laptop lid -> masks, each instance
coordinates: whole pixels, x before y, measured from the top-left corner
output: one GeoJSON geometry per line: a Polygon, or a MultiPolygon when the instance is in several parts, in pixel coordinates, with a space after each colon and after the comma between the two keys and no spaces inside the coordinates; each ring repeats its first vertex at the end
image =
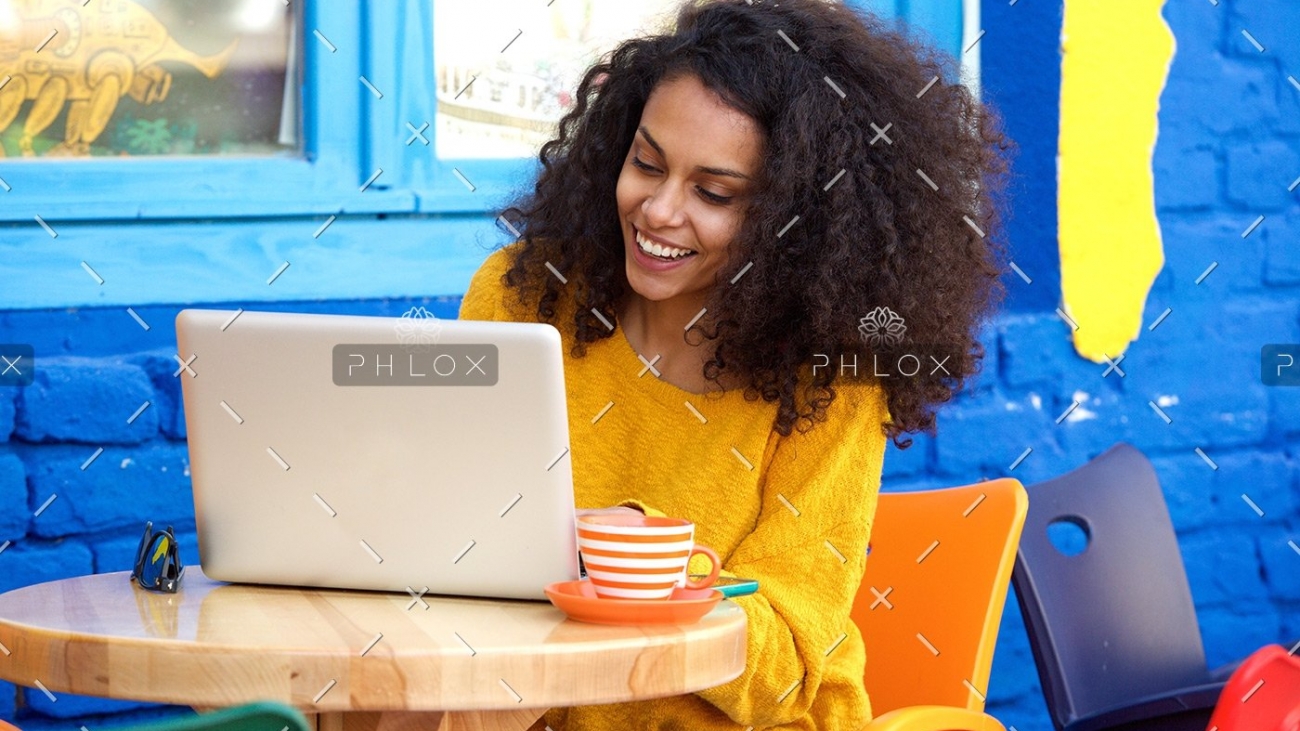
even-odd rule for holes
{"type": "Polygon", "coordinates": [[[560,333],[546,324],[226,311],[187,309],[176,318],[182,384],[201,564],[208,577],[225,581],[484,596],[541,599],[548,583],[578,578],[573,497],[560,333]]]}

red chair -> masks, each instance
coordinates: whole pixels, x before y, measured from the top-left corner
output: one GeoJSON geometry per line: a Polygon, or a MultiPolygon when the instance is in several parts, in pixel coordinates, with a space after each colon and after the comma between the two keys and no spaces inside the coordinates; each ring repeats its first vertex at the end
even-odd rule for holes
{"type": "Polygon", "coordinates": [[[1300,658],[1288,652],[1280,645],[1268,645],[1255,652],[1234,671],[1223,690],[1210,721],[1208,731],[1300,731],[1300,658]]]}

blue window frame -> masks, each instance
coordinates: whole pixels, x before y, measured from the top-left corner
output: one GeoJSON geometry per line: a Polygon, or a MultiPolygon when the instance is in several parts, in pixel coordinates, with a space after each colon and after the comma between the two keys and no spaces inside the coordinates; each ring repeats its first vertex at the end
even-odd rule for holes
{"type": "MultiPolygon", "coordinates": [[[[494,220],[494,212],[512,195],[526,190],[538,167],[536,159],[440,159],[436,156],[433,3],[441,0],[393,0],[381,3],[339,2],[300,4],[302,154],[259,158],[178,157],[72,160],[0,160],[0,309],[459,295],[491,246],[510,238],[494,220]]],[[[848,0],[854,4],[915,23],[940,22],[950,37],[953,12],[964,0],[848,0]],[[927,6],[949,10],[921,12],[927,6]]],[[[970,9],[978,0],[966,0],[965,34],[970,32],[970,9]]]]}
{"type": "Polygon", "coordinates": [[[358,190],[368,175],[365,156],[369,130],[359,123],[374,97],[359,80],[366,74],[367,54],[376,44],[366,34],[365,13],[384,14],[382,7],[345,3],[303,3],[298,39],[304,62],[301,89],[303,151],[301,155],[257,157],[145,157],[126,160],[98,158],[79,160],[18,160],[4,166],[3,176],[10,187],[0,211],[0,220],[33,222],[38,215],[48,222],[71,220],[162,219],[284,215],[415,210],[412,193],[399,187],[378,186],[364,195],[358,190]]]}
{"type": "Polygon", "coordinates": [[[908,29],[920,35],[936,46],[959,58],[965,46],[962,42],[965,16],[970,10],[962,0],[849,0],[851,4],[862,8],[882,18],[893,18],[904,24],[908,29]]]}
{"type": "Polygon", "coordinates": [[[395,94],[392,105],[379,100],[366,100],[368,125],[372,133],[364,141],[373,168],[386,170],[378,183],[412,193],[415,203],[412,211],[439,214],[488,213],[518,189],[520,181],[531,179],[538,166],[532,158],[508,159],[441,159],[436,155],[437,139],[434,121],[437,109],[433,52],[433,0],[406,0],[390,8],[368,5],[368,64],[379,87],[391,81],[395,94]]]}

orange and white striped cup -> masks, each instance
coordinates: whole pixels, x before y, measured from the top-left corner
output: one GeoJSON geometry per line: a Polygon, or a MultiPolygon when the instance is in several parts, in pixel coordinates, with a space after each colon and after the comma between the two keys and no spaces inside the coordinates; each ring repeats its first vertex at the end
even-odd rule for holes
{"type": "Polygon", "coordinates": [[[581,518],[577,521],[578,545],[588,576],[597,595],[602,598],[651,600],[668,599],[676,587],[681,586],[691,589],[706,589],[716,581],[722,563],[712,549],[694,544],[694,524],[684,519],[629,515],[594,515],[581,518]],[[689,560],[695,553],[708,556],[712,564],[710,574],[699,582],[686,580],[686,571],[689,560]]]}

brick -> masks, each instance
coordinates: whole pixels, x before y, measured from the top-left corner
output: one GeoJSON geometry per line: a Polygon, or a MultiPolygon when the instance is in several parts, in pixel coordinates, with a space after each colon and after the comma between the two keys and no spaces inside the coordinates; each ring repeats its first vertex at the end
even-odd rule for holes
{"type": "MultiPolygon", "coordinates": [[[[1032,713],[1035,705],[1045,710],[1040,683],[1031,650],[1026,647],[1002,649],[1001,637],[1009,630],[1023,635],[1023,627],[1016,625],[1009,626],[1004,623],[995,652],[988,685],[987,702],[990,707],[994,705],[1004,708],[1018,708],[1021,714],[1032,713]]],[[[994,716],[1006,723],[1010,720],[999,712],[994,716]]],[[[1035,727],[1039,724],[1023,724],[1020,728],[1035,727]]]]}
{"type": "MultiPolygon", "coordinates": [[[[1001,632],[998,647],[995,651],[993,669],[990,674],[988,690],[988,702],[1011,703],[1041,694],[1041,690],[1032,654],[1028,647],[1003,649],[1001,645],[1001,632]]],[[[1012,627],[1022,634],[1024,629],[1017,627],[1012,627]]],[[[1002,629],[1008,629],[1005,624],[1002,629]]]]}
{"type": "Polygon", "coordinates": [[[926,433],[908,435],[914,442],[907,450],[900,450],[893,445],[892,441],[887,442],[884,458],[882,479],[910,476],[925,472],[929,462],[929,454],[932,449],[933,441],[926,433]]]}
{"type": "Polygon", "coordinates": [[[28,508],[28,496],[25,469],[21,461],[16,455],[0,451],[0,544],[7,540],[16,541],[26,535],[31,512],[28,508]]]}
{"type": "MultiPolygon", "coordinates": [[[[1287,77],[1292,76],[1300,80],[1300,58],[1294,63],[1284,67],[1285,72],[1276,75],[1276,83],[1279,100],[1279,122],[1276,128],[1277,134],[1292,135],[1300,134],[1300,96],[1287,77]]],[[[1290,47],[1294,48],[1297,44],[1291,43],[1290,47]]]]}
{"type": "Polygon", "coordinates": [[[1071,328],[1053,312],[1030,315],[1021,315],[1005,318],[999,325],[999,360],[1002,380],[1005,385],[1018,390],[1032,388],[1043,394],[1051,394],[1059,389],[1062,382],[1079,383],[1098,378],[1104,369],[1078,355],[1074,347],[1071,328]]]}
{"type": "MultiPolygon", "coordinates": [[[[1169,304],[1177,313],[1184,302],[1191,301],[1196,303],[1217,302],[1227,295],[1260,290],[1264,261],[1264,238],[1258,229],[1245,239],[1240,237],[1256,217],[1249,214],[1214,212],[1196,215],[1168,213],[1160,214],[1160,226],[1166,263],[1164,268],[1179,299],[1169,304]],[[1213,264],[1213,268],[1198,285],[1196,281],[1213,264]]],[[[1163,308],[1153,311],[1149,304],[1144,327],[1149,325],[1163,308]]],[[[1139,339],[1147,335],[1144,329],[1139,339]]]]}
{"type": "MultiPolygon", "coordinates": [[[[1114,390],[1118,374],[1114,372],[1106,378],[1114,382],[1104,385],[1097,383],[1091,388],[1079,388],[1063,395],[1053,404],[1051,416],[1061,443],[1069,447],[1071,453],[1096,455],[1118,441],[1130,441],[1136,423],[1146,418],[1150,413],[1145,403],[1134,405],[1134,399],[1128,394],[1114,390]]],[[[1118,365],[1127,372],[1132,369],[1128,358],[1118,365]]],[[[1085,460],[1074,466],[1081,466],[1085,460]]]]}
{"type": "MultiPolygon", "coordinates": [[[[38,359],[71,355],[96,356],[141,350],[154,346],[160,333],[159,324],[170,321],[149,308],[135,306],[135,311],[154,327],[151,332],[144,331],[122,307],[100,308],[93,307],[22,311],[9,311],[0,316],[0,342],[19,342],[32,344],[36,351],[38,359]]],[[[176,309],[171,307],[173,318],[176,309]]]]}
{"type": "Polygon", "coordinates": [[[953,475],[959,483],[973,482],[982,477],[992,477],[1006,473],[1026,447],[1040,449],[1051,439],[1050,422],[1043,410],[1041,399],[1010,399],[998,392],[971,398],[962,398],[949,403],[940,412],[936,439],[936,469],[940,474],[953,475]]]}
{"type": "Polygon", "coordinates": [[[16,410],[14,403],[17,389],[12,387],[0,387],[0,442],[8,441],[14,430],[16,410]]]}
{"type": "Polygon", "coordinates": [[[34,383],[21,391],[18,397],[17,437],[30,442],[74,442],[100,444],[109,443],[129,444],[143,442],[158,433],[158,414],[148,407],[131,425],[126,422],[142,404],[155,398],[152,386],[145,372],[137,366],[102,359],[56,358],[43,361],[37,371],[34,383]]]}
{"type": "Polygon", "coordinates": [[[1031,649],[1014,591],[1009,591],[1005,602],[996,644],[988,689],[988,703],[1008,707],[1020,707],[1022,713],[1031,711],[1033,704],[1027,701],[1037,700],[1038,706],[1042,705],[1041,690],[1031,649]]]}
{"type": "Polygon", "coordinates": [[[1203,305],[1175,310],[1156,332],[1146,334],[1128,354],[1124,384],[1128,421],[1115,434],[1145,451],[1200,448],[1221,453],[1225,447],[1259,444],[1268,436],[1269,396],[1259,379],[1259,344],[1297,335],[1297,311],[1296,302],[1255,297],[1228,299],[1216,306],[1203,305]],[[1157,404],[1170,420],[1167,424],[1148,403],[1157,404]]]}
{"type": "Polygon", "coordinates": [[[1295,29],[1300,28],[1300,6],[1288,0],[1254,0],[1250,2],[1239,2],[1231,4],[1231,14],[1228,21],[1234,36],[1235,49],[1246,55],[1259,55],[1258,51],[1240,34],[1240,29],[1244,28],[1251,32],[1266,50],[1266,54],[1281,59],[1281,68],[1292,74],[1300,70],[1300,48],[1294,43],[1295,29]]]}
{"type": "MultiPolygon", "coordinates": [[[[160,706],[156,704],[138,701],[107,699],[61,692],[54,693],[55,700],[51,701],[45,693],[37,688],[22,688],[21,691],[25,707],[31,711],[56,719],[78,719],[84,716],[97,716],[160,706]]],[[[72,728],[76,728],[81,724],[73,723],[72,728]]],[[[28,728],[28,724],[24,723],[24,731],[28,728]]],[[[95,724],[96,729],[102,724],[95,724]]]]}
{"type": "Polygon", "coordinates": [[[127,363],[138,365],[146,372],[154,389],[155,399],[153,406],[156,410],[157,415],[163,434],[170,439],[185,439],[187,435],[180,381],[173,373],[179,365],[173,356],[174,350],[156,350],[129,356],[125,359],[127,363]]]}
{"type": "MultiPolygon", "coordinates": [[[[1008,465],[991,475],[1012,477],[1018,480],[1032,493],[1032,486],[1036,484],[1065,474],[1081,466],[1113,444],[1108,438],[1088,448],[1070,448],[1062,446],[1060,442],[1060,426],[1053,425],[1053,429],[1043,439],[1012,471],[1008,465]]],[[[1052,410],[1064,413],[1066,404],[1057,402],[1052,410]]],[[[1048,417],[1054,418],[1045,403],[1044,408],[1048,417]]]]}
{"type": "Polygon", "coordinates": [[[1012,388],[1020,389],[1033,386],[1046,387],[1060,379],[1064,369],[1063,364],[1074,354],[1068,326],[1060,320],[1039,314],[1007,317],[999,324],[999,358],[1002,381],[1012,388]]]}
{"type": "Polygon", "coordinates": [[[1268,389],[1270,416],[1270,429],[1284,437],[1300,434],[1300,388],[1290,387],[1272,387],[1268,389]]]}
{"type": "Polygon", "coordinates": [[[911,492],[923,490],[935,490],[951,487],[956,484],[944,478],[932,476],[921,476],[910,478],[890,480],[882,484],[882,492],[911,492]]]}
{"type": "Polygon", "coordinates": [[[1207,55],[1221,50],[1224,31],[1225,14],[1208,3],[1203,7],[1194,3],[1172,3],[1164,5],[1163,14],[1177,41],[1177,53],[1175,57],[1175,63],[1182,59],[1184,63],[1193,63],[1207,55]]]}
{"type": "Polygon", "coordinates": [[[1263,531],[1259,539],[1259,547],[1266,582],[1274,599],[1283,601],[1300,602],[1300,547],[1300,530],[1278,530],[1263,531]]]}
{"type": "Polygon", "coordinates": [[[1193,598],[1198,607],[1231,607],[1235,610],[1261,611],[1269,605],[1268,591],[1264,581],[1253,532],[1248,528],[1223,529],[1196,532],[1178,538],[1193,598]]]}
{"type": "Polygon", "coordinates": [[[113,528],[142,526],[145,519],[185,525],[193,522],[193,502],[188,470],[188,453],[184,445],[156,442],[147,445],[131,447],[110,447],[83,471],[81,466],[93,452],[87,447],[56,446],[40,447],[30,451],[27,463],[34,507],[38,506],[54,493],[59,496],[32,525],[32,532],[44,538],[113,528]]]}
{"type": "Polygon", "coordinates": [[[57,540],[52,542],[38,542],[28,541],[16,542],[0,554],[0,593],[28,585],[89,574],[92,567],[91,551],[82,543],[72,540],[57,540]]]}
{"type": "Polygon", "coordinates": [[[1287,177],[1300,170],[1300,154],[1295,147],[1277,140],[1268,140],[1256,142],[1234,144],[1226,148],[1226,189],[1228,200],[1241,205],[1252,212],[1265,213],[1283,208],[1290,202],[1290,195],[1286,189],[1294,178],[1287,177]]]}
{"type": "MultiPolygon", "coordinates": [[[[28,343],[34,346],[39,358],[74,355],[85,357],[119,356],[125,353],[163,351],[169,355],[175,352],[174,320],[181,306],[141,306],[132,307],[152,328],[148,331],[141,328],[121,306],[68,308],[52,310],[0,310],[0,343],[28,343]]],[[[397,317],[413,307],[423,306],[439,318],[456,319],[459,297],[405,298],[358,300],[350,299],[291,301],[274,302],[275,311],[397,317]]],[[[267,303],[235,302],[221,303],[223,308],[267,309],[267,303]]],[[[466,283],[476,265],[465,271],[466,283]]]]}
{"type": "MultiPolygon", "coordinates": [[[[1218,139],[1233,133],[1266,134],[1274,128],[1279,120],[1277,70],[1272,60],[1262,58],[1256,53],[1252,57],[1237,58],[1213,52],[1190,56],[1177,53],[1161,98],[1160,135],[1184,139],[1195,137],[1218,139]],[[1214,104],[1206,103],[1207,98],[1213,98],[1214,104]]],[[[1238,30],[1234,29],[1235,36],[1245,43],[1238,30]]]]}
{"type": "MultiPolygon", "coordinates": [[[[140,520],[139,525],[121,537],[96,542],[92,548],[95,560],[94,573],[106,573],[132,570],[143,531],[144,522],[150,518],[145,517],[140,520]]],[[[186,566],[194,566],[199,564],[198,542],[197,533],[191,530],[177,529],[176,539],[181,551],[182,564],[186,566]]],[[[154,529],[166,528],[168,524],[164,521],[161,525],[155,522],[154,529]]]]}
{"type": "Polygon", "coordinates": [[[1189,450],[1185,453],[1151,458],[1160,480],[1175,529],[1182,531],[1229,526],[1257,527],[1263,522],[1275,522],[1296,513],[1296,498],[1291,489],[1292,465],[1283,454],[1254,451],[1218,454],[1212,457],[1219,469],[1212,469],[1200,456],[1189,450]],[[1262,520],[1241,497],[1244,492],[1266,513],[1262,520]]]}
{"type": "Polygon", "coordinates": [[[18,691],[16,687],[11,683],[0,680],[0,721],[6,721],[12,723],[15,717],[16,711],[16,699],[18,691]]]}
{"type": "Polygon", "coordinates": [[[1156,207],[1159,211],[1193,209],[1207,209],[1215,206],[1219,201],[1219,164],[1214,152],[1202,141],[1198,141],[1191,146],[1180,146],[1160,139],[1157,144],[1153,159],[1156,207]]]}
{"type": "Polygon", "coordinates": [[[1230,30],[1226,39],[1225,49],[1228,55],[1250,59],[1258,59],[1265,54],[1290,41],[1292,37],[1292,33],[1287,26],[1262,27],[1258,25],[1242,27],[1236,19],[1230,22],[1230,30]],[[1243,34],[1243,30],[1250,33],[1255,40],[1264,50],[1262,51],[1243,34]]]}
{"type": "Polygon", "coordinates": [[[1282,619],[1282,628],[1277,644],[1283,644],[1290,651],[1300,640],[1300,606],[1293,604],[1289,608],[1285,608],[1281,611],[1282,619]]]}
{"type": "MultiPolygon", "coordinates": [[[[1293,210],[1285,215],[1268,218],[1261,226],[1264,249],[1264,282],[1269,285],[1279,285],[1284,286],[1300,284],[1300,211],[1293,210]]],[[[1297,164],[1293,172],[1300,176],[1300,164],[1297,164]]]]}
{"type": "MultiPolygon", "coordinates": [[[[71,718],[55,718],[23,710],[17,725],[24,731],[79,731],[83,726],[90,731],[129,731],[162,722],[167,729],[175,725],[171,720],[196,715],[194,710],[182,706],[137,704],[133,708],[110,714],[89,715],[71,718]]],[[[63,699],[63,693],[56,696],[63,699]]],[[[33,695],[40,692],[34,690],[33,695]]]]}
{"type": "MultiPolygon", "coordinates": [[[[993,670],[989,672],[988,685],[988,704],[1017,705],[1028,698],[1043,698],[1043,685],[1039,685],[1039,675],[1034,664],[1034,655],[1027,646],[1023,648],[1007,649],[1002,648],[1001,635],[998,635],[998,645],[993,655],[993,670]]],[[[1012,628],[1004,625],[1004,631],[1012,628]]],[[[1005,723],[1007,719],[997,716],[1005,723]]],[[[1020,630],[1017,623],[1014,630],[1020,630]]]]}
{"type": "MultiPolygon", "coordinates": [[[[1001,722],[1008,731],[1013,728],[1027,731],[1052,730],[1052,724],[1041,689],[1036,692],[1022,695],[1009,702],[996,701],[991,696],[985,710],[1001,722]]],[[[1032,658],[1024,659],[1029,672],[1033,677],[1034,688],[1040,688],[1034,669],[1032,658]]],[[[996,692],[997,685],[990,684],[990,692],[996,692]]],[[[998,660],[995,656],[994,665],[998,665],[998,660]]]]}
{"type": "Polygon", "coordinates": [[[1001,368],[1000,351],[1000,334],[997,322],[990,322],[981,328],[976,337],[984,349],[984,356],[981,361],[979,372],[968,381],[965,387],[969,390],[989,390],[994,388],[998,385],[1001,368]]]}
{"type": "Polygon", "coordinates": [[[1173,288],[1173,283],[1172,274],[1169,267],[1166,263],[1157,274],[1150,288],[1146,307],[1150,308],[1153,298],[1161,296],[1168,297],[1170,292],[1173,288]]]}
{"type": "MultiPolygon", "coordinates": [[[[971,408],[961,407],[945,409],[950,419],[941,422],[938,438],[938,456],[935,469],[942,474],[955,474],[963,478],[952,482],[971,482],[979,478],[1013,477],[1027,487],[1073,470],[1109,446],[1114,441],[1107,435],[1091,447],[1069,448],[1062,446],[1060,439],[1064,426],[1055,424],[1055,420],[1067,407],[1069,399],[1045,398],[1034,390],[1018,398],[1001,398],[995,403],[984,403],[971,408]]],[[[1076,409],[1073,418],[1089,418],[1092,414],[1076,409]]]]}
{"type": "Polygon", "coordinates": [[[1209,312],[1207,331],[1215,342],[1206,344],[1221,348],[1236,346],[1255,357],[1255,372],[1258,373],[1259,343],[1300,340],[1300,300],[1292,295],[1271,292],[1263,296],[1242,296],[1221,304],[1209,312]]]}
{"type": "Polygon", "coordinates": [[[1201,611],[1198,616],[1206,655],[1207,665],[1211,669],[1243,659],[1263,645],[1282,642],[1281,621],[1277,613],[1264,606],[1257,608],[1221,607],[1201,611]]]}

